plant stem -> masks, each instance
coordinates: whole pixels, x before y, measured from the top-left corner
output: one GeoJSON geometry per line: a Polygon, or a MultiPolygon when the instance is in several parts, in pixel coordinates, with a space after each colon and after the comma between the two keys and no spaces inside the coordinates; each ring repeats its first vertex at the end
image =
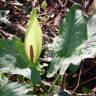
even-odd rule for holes
{"type": "Polygon", "coordinates": [[[63,90],[65,86],[64,81],[65,83],[65,78],[63,74],[61,85],[61,87],[63,90]]]}
{"type": "Polygon", "coordinates": [[[60,75],[59,73],[51,86],[48,91],[48,94],[50,92],[55,85],[60,75]]]}
{"type": "Polygon", "coordinates": [[[72,92],[72,96],[73,94],[79,86],[80,84],[81,75],[82,73],[83,65],[82,63],[81,67],[78,78],[77,84],[75,88],[72,92]]]}

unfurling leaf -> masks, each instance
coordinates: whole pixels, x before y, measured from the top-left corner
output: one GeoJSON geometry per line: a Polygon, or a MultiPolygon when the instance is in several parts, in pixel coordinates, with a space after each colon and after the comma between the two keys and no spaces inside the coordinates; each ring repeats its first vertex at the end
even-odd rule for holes
{"type": "Polygon", "coordinates": [[[46,1],[44,0],[41,5],[42,10],[43,9],[46,9],[47,5],[46,1]]]}
{"type": "Polygon", "coordinates": [[[33,9],[32,15],[29,21],[28,26],[27,32],[25,38],[25,47],[26,53],[30,60],[35,64],[36,64],[40,55],[42,46],[42,31],[39,23],[37,19],[36,8],[34,11],[33,9]]]}

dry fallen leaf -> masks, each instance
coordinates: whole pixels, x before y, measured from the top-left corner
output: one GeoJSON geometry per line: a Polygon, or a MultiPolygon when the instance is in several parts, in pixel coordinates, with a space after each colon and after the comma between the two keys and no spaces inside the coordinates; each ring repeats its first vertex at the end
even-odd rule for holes
{"type": "Polygon", "coordinates": [[[89,14],[96,14],[96,0],[93,0],[93,1],[90,8],[89,9],[91,13],[89,14]]]}

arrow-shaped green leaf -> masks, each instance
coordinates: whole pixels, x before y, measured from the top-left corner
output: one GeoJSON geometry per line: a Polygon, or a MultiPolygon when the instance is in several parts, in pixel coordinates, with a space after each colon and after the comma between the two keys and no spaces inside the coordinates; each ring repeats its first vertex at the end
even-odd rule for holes
{"type": "Polygon", "coordinates": [[[77,65],[82,61],[80,60],[82,59],[78,58],[80,54],[81,50],[82,47],[80,45],[86,41],[88,36],[87,35],[87,28],[84,16],[83,15],[81,10],[80,10],[78,5],[73,5],[66,16],[63,20],[60,27],[60,32],[61,34],[55,38],[54,38],[51,48],[53,48],[54,56],[53,60],[50,66],[49,71],[47,75],[48,77],[52,77],[60,68],[60,74],[63,75],[68,67],[69,67],[70,64],[74,64],[77,65]]]}

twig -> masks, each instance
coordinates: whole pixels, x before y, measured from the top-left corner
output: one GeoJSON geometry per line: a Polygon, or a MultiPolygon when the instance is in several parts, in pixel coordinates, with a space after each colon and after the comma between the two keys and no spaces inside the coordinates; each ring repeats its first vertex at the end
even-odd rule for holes
{"type": "Polygon", "coordinates": [[[83,5],[85,5],[85,0],[81,0],[83,5]]]}
{"type": "Polygon", "coordinates": [[[5,3],[7,1],[3,0],[0,0],[1,2],[5,3]]]}
{"type": "Polygon", "coordinates": [[[11,2],[6,3],[14,6],[23,7],[23,4],[19,3],[20,2],[15,3],[11,2]]]}
{"type": "Polygon", "coordinates": [[[61,7],[63,7],[63,2],[62,4],[61,0],[58,0],[59,4],[60,2],[61,7]]]}
{"type": "MultiPolygon", "coordinates": [[[[81,75],[83,75],[87,73],[91,70],[95,70],[94,69],[90,67],[91,68],[86,69],[85,71],[83,70],[81,75]]],[[[78,77],[79,75],[79,73],[75,74],[72,75],[73,74],[68,74],[69,77],[72,76],[73,79],[74,77],[74,79],[78,77]]],[[[73,85],[68,88],[71,89],[77,85],[75,84],[73,84],[73,85]]],[[[82,82],[78,85],[81,85],[83,82],[82,82]]],[[[83,81],[85,82],[87,81],[83,81]]]]}
{"type": "Polygon", "coordinates": [[[1,29],[0,29],[0,34],[2,34],[3,37],[5,36],[5,37],[13,37],[13,35],[9,33],[7,33],[1,29]],[[5,35],[3,36],[3,35],[5,35]]]}
{"type": "MultiPolygon", "coordinates": [[[[81,75],[83,75],[92,69],[91,67],[89,68],[84,71],[83,71],[81,75]]],[[[74,78],[75,78],[80,74],[76,73],[78,74],[75,74],[71,77],[74,78]]]]}
{"type": "Polygon", "coordinates": [[[46,86],[50,86],[49,87],[52,85],[48,82],[44,81],[41,82],[46,86]]]}
{"type": "Polygon", "coordinates": [[[70,0],[71,3],[78,3],[73,0],[70,0]]]}
{"type": "Polygon", "coordinates": [[[27,29],[19,24],[16,24],[10,22],[10,21],[5,23],[6,24],[8,28],[10,28],[15,31],[19,33],[20,31],[21,34],[25,34],[26,30],[27,29]]]}
{"type": "Polygon", "coordinates": [[[73,0],[70,0],[70,2],[74,4],[79,4],[77,5],[82,6],[80,4],[73,0]]]}
{"type": "Polygon", "coordinates": [[[85,0],[81,0],[83,5],[84,11],[86,8],[86,1],[85,0]]]}
{"type": "Polygon", "coordinates": [[[50,33],[55,37],[56,37],[56,34],[50,29],[49,28],[50,33]]]}
{"type": "MultiPolygon", "coordinates": [[[[95,79],[96,79],[96,76],[92,78],[87,80],[80,83],[79,86],[82,86],[80,85],[85,84],[95,79]]],[[[69,87],[69,89],[73,88],[75,85],[75,83],[73,86],[69,87]]]]}
{"type": "Polygon", "coordinates": [[[96,76],[92,78],[80,83],[80,87],[82,84],[85,84],[95,79],[96,79],[96,76]]]}
{"type": "Polygon", "coordinates": [[[92,4],[94,0],[90,0],[87,2],[86,9],[89,9],[92,4]]]}
{"type": "Polygon", "coordinates": [[[65,0],[64,7],[66,6],[67,2],[67,0],[65,0]]]}
{"type": "Polygon", "coordinates": [[[3,39],[5,38],[2,34],[1,32],[0,35],[3,39]]]}
{"type": "Polygon", "coordinates": [[[81,68],[79,74],[78,80],[77,84],[75,88],[72,92],[72,95],[74,93],[80,84],[80,79],[82,71],[83,65],[82,63],[81,68]]]}

